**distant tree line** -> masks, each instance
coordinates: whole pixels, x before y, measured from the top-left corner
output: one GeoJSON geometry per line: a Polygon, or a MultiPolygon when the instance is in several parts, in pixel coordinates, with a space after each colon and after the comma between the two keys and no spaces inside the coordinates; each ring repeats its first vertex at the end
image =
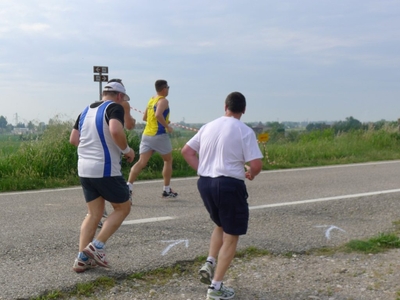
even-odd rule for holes
{"type": "Polygon", "coordinates": [[[309,123],[306,127],[306,131],[321,130],[329,129],[329,128],[333,129],[335,133],[342,132],[348,132],[354,130],[366,130],[371,129],[378,130],[382,128],[386,125],[393,126],[397,125],[397,121],[388,122],[390,121],[381,120],[377,122],[363,123],[356,119],[351,116],[342,121],[334,122],[333,124],[329,125],[325,123],[309,123]]]}
{"type": "Polygon", "coordinates": [[[373,122],[363,123],[351,116],[342,121],[333,122],[329,123],[323,122],[310,122],[312,123],[304,122],[264,122],[266,123],[259,122],[245,123],[254,129],[258,130],[261,128],[260,132],[279,133],[284,133],[291,130],[297,130],[310,132],[311,131],[318,130],[333,129],[335,133],[340,132],[347,132],[353,130],[365,129],[363,130],[372,129],[378,130],[387,125],[392,126],[396,126],[398,125],[397,121],[391,121],[381,120],[377,122],[373,122]]]}
{"type": "Polygon", "coordinates": [[[27,124],[20,122],[18,122],[15,126],[10,123],[8,123],[7,118],[1,115],[0,118],[0,133],[11,133],[16,128],[25,128],[29,129],[30,132],[42,132],[46,129],[46,125],[43,121],[37,124],[35,124],[31,121],[30,120],[27,124]]]}
{"type": "MultiPolygon", "coordinates": [[[[256,133],[267,132],[269,133],[271,139],[277,140],[282,137],[292,135],[296,136],[299,132],[309,132],[318,130],[321,131],[328,129],[332,129],[334,133],[343,132],[348,132],[352,130],[364,130],[371,129],[378,130],[387,125],[394,126],[398,126],[397,121],[391,121],[381,120],[377,122],[363,123],[351,116],[342,121],[333,122],[329,124],[325,122],[277,122],[261,122],[245,123],[249,126],[255,129],[256,133]],[[295,130],[298,133],[294,133],[295,130]]],[[[15,125],[10,124],[5,117],[1,115],[0,118],[0,133],[13,133],[15,128],[28,128],[30,133],[43,133],[48,126],[58,122],[58,118],[50,119],[48,125],[43,122],[37,123],[30,121],[26,124],[21,122],[15,125]]],[[[184,126],[196,128],[200,128],[203,124],[192,124],[181,121],[177,124],[184,126]]],[[[176,132],[173,133],[175,137],[186,136],[179,127],[177,128],[176,132]]],[[[137,122],[135,130],[143,130],[145,123],[141,123],[137,122]]]]}
{"type": "Polygon", "coordinates": [[[286,141],[297,141],[303,133],[309,133],[317,131],[323,131],[328,130],[333,134],[349,132],[359,130],[377,130],[381,129],[385,126],[394,127],[398,127],[399,125],[397,121],[391,121],[381,120],[377,122],[373,122],[363,123],[351,116],[342,121],[332,122],[331,123],[321,122],[264,122],[266,123],[259,122],[247,123],[248,126],[252,127],[256,134],[264,133],[264,132],[269,134],[269,141],[273,142],[286,141]]]}

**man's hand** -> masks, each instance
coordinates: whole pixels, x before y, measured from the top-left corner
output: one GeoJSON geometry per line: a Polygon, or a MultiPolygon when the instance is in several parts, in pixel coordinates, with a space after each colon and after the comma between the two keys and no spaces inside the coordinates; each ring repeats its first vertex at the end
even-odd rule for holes
{"type": "Polygon", "coordinates": [[[250,166],[246,165],[245,166],[246,170],[245,175],[246,178],[250,180],[253,180],[254,178],[255,177],[251,175],[251,170],[250,166]]]}
{"type": "Polygon", "coordinates": [[[131,147],[130,150],[127,154],[124,154],[124,156],[129,163],[133,162],[133,161],[135,157],[135,153],[133,149],[131,147]]]}
{"type": "Polygon", "coordinates": [[[168,125],[166,128],[167,133],[172,133],[173,132],[173,128],[172,127],[168,125]]]}

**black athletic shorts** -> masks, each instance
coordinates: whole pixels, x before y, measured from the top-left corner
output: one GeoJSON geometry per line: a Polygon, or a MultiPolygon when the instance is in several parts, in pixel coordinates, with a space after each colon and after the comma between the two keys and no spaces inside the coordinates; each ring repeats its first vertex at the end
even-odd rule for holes
{"type": "Polygon", "coordinates": [[[92,178],[80,177],[80,181],[82,186],[84,195],[86,202],[92,201],[101,196],[108,201],[114,203],[123,203],[129,200],[129,188],[126,182],[122,176],[113,176],[115,177],[92,178]]]}
{"type": "Polygon", "coordinates": [[[199,191],[205,206],[210,215],[210,217],[216,225],[222,227],[225,233],[233,235],[243,235],[247,232],[249,216],[249,209],[247,200],[248,196],[247,190],[244,181],[229,177],[219,177],[215,178],[205,177],[200,177],[197,183],[199,191]]]}

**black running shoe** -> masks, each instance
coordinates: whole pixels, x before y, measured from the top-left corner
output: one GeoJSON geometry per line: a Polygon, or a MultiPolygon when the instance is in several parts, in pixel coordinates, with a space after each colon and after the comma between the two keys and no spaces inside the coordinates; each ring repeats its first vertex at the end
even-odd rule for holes
{"type": "Polygon", "coordinates": [[[174,198],[178,196],[178,193],[174,192],[171,188],[170,191],[170,192],[163,191],[162,196],[164,198],[174,198]]]}

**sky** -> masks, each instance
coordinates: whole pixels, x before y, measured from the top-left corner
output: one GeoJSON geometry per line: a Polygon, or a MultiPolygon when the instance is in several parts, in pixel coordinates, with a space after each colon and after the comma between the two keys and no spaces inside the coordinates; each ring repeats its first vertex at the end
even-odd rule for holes
{"type": "Polygon", "coordinates": [[[117,0],[113,1],[93,0],[20,0],[0,2],[0,114],[10,123],[47,122],[52,118],[74,121],[85,106],[99,99],[100,83],[94,81],[93,66],[108,66],[108,78],[121,78],[131,99],[132,116],[139,121],[147,102],[155,93],[154,82],[158,79],[166,79],[170,86],[169,99],[172,122],[205,123],[224,114],[224,101],[229,92],[240,91],[247,99],[246,112],[241,119],[245,122],[294,122],[339,121],[351,116],[363,122],[394,121],[400,118],[400,1],[380,0],[296,0],[280,1],[272,0],[117,0]]]}

